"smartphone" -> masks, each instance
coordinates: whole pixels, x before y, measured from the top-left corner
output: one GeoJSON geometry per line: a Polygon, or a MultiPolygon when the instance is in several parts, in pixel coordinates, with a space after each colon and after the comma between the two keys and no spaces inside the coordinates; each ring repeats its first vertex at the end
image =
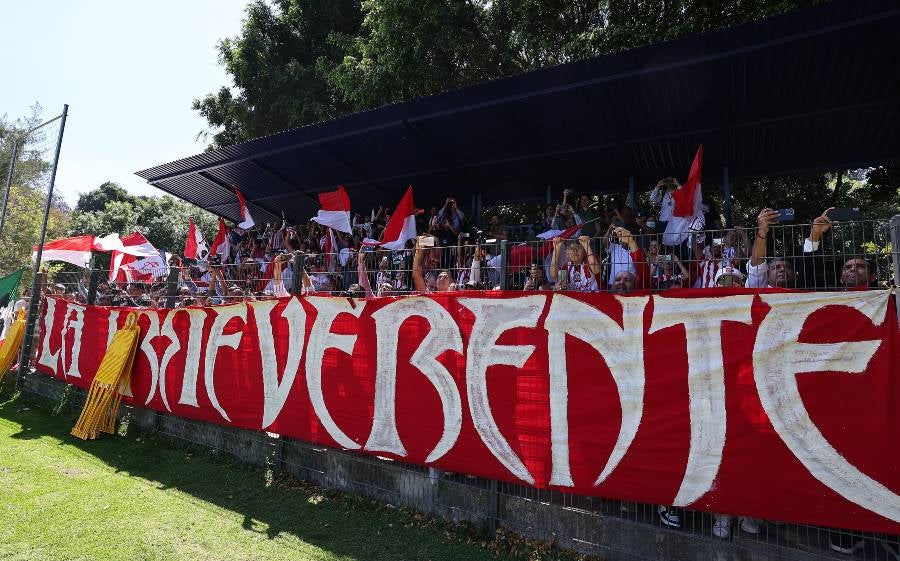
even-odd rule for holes
{"type": "Polygon", "coordinates": [[[558,270],[557,277],[558,283],[562,284],[566,284],[568,281],[567,274],[567,270],[563,269],[559,271],[558,270]]]}
{"type": "Polygon", "coordinates": [[[835,208],[828,211],[827,214],[831,220],[840,222],[858,220],[861,218],[861,213],[860,208],[835,208]]]}
{"type": "Polygon", "coordinates": [[[793,208],[786,208],[784,209],[778,209],[777,211],[779,214],[775,221],[779,222],[789,222],[793,221],[795,216],[795,212],[793,208]]]}
{"type": "Polygon", "coordinates": [[[434,247],[435,240],[434,236],[420,236],[419,239],[419,247],[434,247]]]}
{"type": "Polygon", "coordinates": [[[658,256],[658,260],[661,261],[667,262],[672,261],[672,255],[670,254],[659,254],[658,256]]]}
{"type": "Polygon", "coordinates": [[[724,239],[722,238],[713,238],[713,245],[719,246],[723,245],[724,241],[724,239]]]}

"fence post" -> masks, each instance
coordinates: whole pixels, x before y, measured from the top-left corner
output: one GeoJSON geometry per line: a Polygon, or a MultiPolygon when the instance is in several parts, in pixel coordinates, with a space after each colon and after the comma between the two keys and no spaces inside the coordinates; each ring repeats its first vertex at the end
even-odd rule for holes
{"type": "Polygon", "coordinates": [[[293,270],[291,292],[292,295],[298,296],[302,294],[302,278],[305,267],[305,263],[306,255],[296,250],[293,255],[292,266],[293,270]]]}
{"type": "Polygon", "coordinates": [[[87,305],[93,305],[96,303],[97,289],[99,283],[100,271],[95,268],[95,262],[96,260],[94,255],[92,255],[89,267],[90,272],[87,299],[87,305]]]}
{"type": "Polygon", "coordinates": [[[497,525],[497,519],[499,511],[499,498],[498,481],[495,479],[491,479],[489,489],[491,494],[488,507],[488,530],[491,535],[496,535],[497,525]]]}
{"type": "Polygon", "coordinates": [[[14,170],[18,152],[18,139],[14,143],[10,161],[8,167],[8,171],[3,198],[2,206],[2,210],[0,210],[0,234],[2,234],[7,210],[8,202],[14,170]]]}
{"type": "Polygon", "coordinates": [[[165,308],[171,309],[175,307],[177,298],[179,294],[179,279],[180,271],[179,267],[170,265],[169,273],[166,282],[166,297],[165,308]]]}
{"type": "Polygon", "coordinates": [[[725,217],[725,227],[731,229],[733,224],[731,188],[729,170],[728,166],[723,166],[723,197],[724,199],[723,210],[725,217]]]}
{"type": "Polygon", "coordinates": [[[507,240],[501,240],[500,245],[500,276],[499,285],[501,290],[507,290],[508,286],[508,244],[507,240]]]}
{"type": "MultiPolygon", "coordinates": [[[[891,251],[893,267],[894,285],[897,290],[900,290],[900,214],[892,217],[889,225],[891,245],[891,251]]],[[[898,315],[900,315],[900,298],[895,289],[894,297],[898,315]]]]}

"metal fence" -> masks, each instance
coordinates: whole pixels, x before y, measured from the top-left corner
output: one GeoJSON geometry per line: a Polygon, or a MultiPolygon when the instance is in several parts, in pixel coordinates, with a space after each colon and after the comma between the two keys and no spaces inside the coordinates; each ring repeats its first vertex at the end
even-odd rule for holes
{"type": "MultiPolygon", "coordinates": [[[[27,263],[15,262],[25,255],[30,255],[32,246],[36,247],[31,273],[24,277],[24,283],[32,282],[31,297],[27,304],[26,333],[33,333],[40,302],[38,275],[43,247],[53,211],[61,204],[54,194],[56,176],[69,105],[65,105],[61,114],[44,122],[13,133],[9,138],[3,138],[5,155],[9,154],[6,166],[6,175],[0,207],[0,270],[8,271],[25,267],[27,263]],[[34,220],[38,208],[43,210],[39,221],[34,220]]],[[[26,364],[31,350],[32,337],[26,337],[20,355],[19,364],[26,364]]]]}
{"type": "MultiPolygon", "coordinates": [[[[248,464],[288,473],[320,486],[354,492],[375,500],[493,529],[502,528],[566,548],[612,560],[729,559],[776,560],[851,559],[897,561],[900,557],[900,536],[856,532],[801,524],[726,517],[681,509],[600,498],[485,479],[309,444],[270,433],[235,429],[130,407],[124,412],[136,425],[179,441],[229,454],[248,464]]],[[[713,272],[712,287],[718,272],[733,267],[745,274],[757,231],[698,232],[686,243],[669,245],[659,236],[608,237],[591,239],[585,255],[574,255],[579,249],[559,246],[555,275],[551,275],[554,242],[502,243],[422,250],[417,264],[415,250],[365,253],[364,260],[371,286],[377,286],[379,273],[399,277],[403,287],[390,290],[391,295],[415,290],[415,275],[430,275],[450,289],[483,288],[561,288],[541,284],[533,277],[555,278],[575,260],[599,267],[597,290],[664,290],[693,285],[713,272]],[[458,275],[473,274],[468,256],[485,249],[481,283],[439,281],[441,270],[458,275]],[[623,272],[634,276],[633,286],[617,287],[616,276],[623,272]],[[427,262],[425,252],[434,252],[427,262]]],[[[822,237],[815,251],[804,251],[804,241],[811,236],[811,225],[777,225],[766,236],[766,262],[780,274],[764,277],[768,283],[794,288],[849,289],[856,285],[880,289],[897,284],[900,242],[900,218],[838,224],[822,237]]],[[[149,272],[144,281],[110,282],[106,271],[83,274],[57,273],[49,280],[47,289],[100,304],[130,304],[169,307],[274,297],[272,266],[265,261],[220,266],[226,289],[210,287],[208,266],[184,266],[149,272]]],[[[325,255],[296,254],[284,268],[331,277],[334,286],[315,280],[313,289],[331,293],[359,295],[359,263],[346,254],[329,273],[325,255]]],[[[23,375],[24,390],[57,400],[64,384],[30,371],[23,375]]],[[[302,284],[295,274],[282,278],[285,291],[302,292],[302,284]]]]}
{"type": "MultiPolygon", "coordinates": [[[[315,291],[340,296],[401,295],[425,291],[507,289],[511,290],[648,291],[656,292],[678,288],[754,285],[749,266],[757,229],[737,229],[688,232],[681,238],[610,230],[607,236],[580,240],[470,243],[447,247],[409,248],[395,251],[371,249],[357,253],[349,249],[336,253],[296,253],[283,257],[271,255],[229,264],[176,262],[165,268],[109,275],[107,271],[58,272],[50,275],[48,291],[84,302],[143,307],[210,305],[315,291]]],[[[891,219],[835,223],[821,237],[813,235],[811,224],[777,224],[769,229],[755,280],[767,285],[809,290],[842,290],[861,287],[887,288],[898,284],[896,262],[899,249],[891,243],[891,219]]]]}

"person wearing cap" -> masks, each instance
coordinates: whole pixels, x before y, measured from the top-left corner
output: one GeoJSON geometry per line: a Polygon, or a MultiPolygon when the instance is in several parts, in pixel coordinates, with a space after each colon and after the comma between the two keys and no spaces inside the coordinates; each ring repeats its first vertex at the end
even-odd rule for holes
{"type": "Polygon", "coordinates": [[[716,274],[715,279],[715,287],[738,287],[742,286],[744,278],[743,274],[736,267],[730,266],[721,267],[716,274]]]}

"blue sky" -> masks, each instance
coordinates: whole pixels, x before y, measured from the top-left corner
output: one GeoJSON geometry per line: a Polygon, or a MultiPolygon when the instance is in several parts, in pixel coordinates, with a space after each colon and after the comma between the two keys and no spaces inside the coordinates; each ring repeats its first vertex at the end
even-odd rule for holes
{"type": "Polygon", "coordinates": [[[56,185],[59,192],[73,205],[79,194],[113,180],[135,194],[162,194],[134,175],[135,171],[203,151],[204,142],[196,140],[197,133],[208,128],[204,119],[191,110],[191,101],[232,82],[218,62],[215,46],[219,39],[238,34],[247,0],[159,0],[152,2],[97,0],[34,0],[4,4],[3,13],[4,28],[0,36],[4,88],[0,88],[0,114],[11,120],[27,115],[31,106],[40,102],[45,119],[60,113],[65,102],[70,105],[56,185]]]}

